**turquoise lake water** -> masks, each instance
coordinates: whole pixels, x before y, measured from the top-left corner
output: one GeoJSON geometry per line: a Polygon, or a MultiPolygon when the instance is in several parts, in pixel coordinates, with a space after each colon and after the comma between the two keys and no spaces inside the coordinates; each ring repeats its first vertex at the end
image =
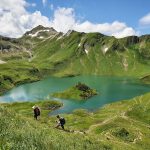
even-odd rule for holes
{"type": "Polygon", "coordinates": [[[121,100],[128,99],[132,98],[136,96],[141,95],[147,92],[150,92],[150,85],[146,85],[141,82],[137,79],[124,77],[114,77],[94,76],[78,76],[74,77],[68,77],[64,78],[52,77],[47,78],[41,81],[36,82],[22,85],[19,86],[14,88],[6,93],[2,96],[0,98],[0,102],[13,102],[20,101],[18,102],[25,101],[32,101],[43,100],[47,99],[61,101],[65,105],[59,109],[53,112],[52,114],[63,113],[69,113],[76,109],[78,109],[82,108],[87,109],[91,111],[95,110],[104,105],[110,103],[121,100]],[[74,85],[79,82],[81,82],[87,84],[88,86],[97,90],[99,94],[87,100],[81,101],[81,102],[73,100],[57,99],[50,96],[52,93],[62,91],[74,85]]]}

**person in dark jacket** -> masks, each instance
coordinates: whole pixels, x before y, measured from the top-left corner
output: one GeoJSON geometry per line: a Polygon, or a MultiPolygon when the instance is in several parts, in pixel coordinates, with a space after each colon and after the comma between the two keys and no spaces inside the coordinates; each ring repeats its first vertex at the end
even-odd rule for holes
{"type": "Polygon", "coordinates": [[[40,109],[38,106],[34,106],[32,107],[34,112],[34,117],[37,121],[38,120],[38,116],[40,116],[40,112],[41,114],[40,109]]]}
{"type": "Polygon", "coordinates": [[[58,115],[56,116],[58,120],[55,122],[59,123],[56,125],[56,129],[57,128],[61,126],[64,131],[64,126],[66,121],[64,121],[66,120],[58,115]]]}

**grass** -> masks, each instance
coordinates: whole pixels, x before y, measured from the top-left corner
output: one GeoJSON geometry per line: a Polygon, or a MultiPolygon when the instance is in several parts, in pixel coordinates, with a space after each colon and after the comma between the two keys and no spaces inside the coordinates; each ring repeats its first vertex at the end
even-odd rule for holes
{"type": "MultiPolygon", "coordinates": [[[[96,141],[97,140],[93,137],[90,138],[84,135],[80,134],[74,134],[67,132],[62,131],[54,128],[55,124],[55,122],[54,122],[50,124],[48,120],[52,121],[50,117],[48,117],[48,112],[43,109],[43,105],[44,107],[48,104],[44,102],[38,102],[38,104],[42,106],[42,112],[46,111],[44,112],[46,113],[42,113],[42,116],[39,121],[34,120],[29,113],[28,114],[30,108],[31,110],[32,103],[26,102],[28,103],[15,103],[6,105],[6,104],[0,106],[0,149],[5,149],[18,150],[22,149],[27,150],[31,150],[35,149],[40,150],[48,150],[50,149],[55,150],[59,149],[60,150],[73,149],[77,149],[81,150],[86,149],[92,150],[97,149],[110,149],[110,148],[109,144],[104,144],[100,142],[96,141]],[[24,112],[20,111],[24,108],[24,112]],[[47,119],[47,122],[43,120],[47,119]],[[27,114],[24,113],[27,112],[27,114]]],[[[51,102],[47,105],[49,106],[55,106],[53,105],[57,102],[51,102]]]]}
{"type": "Polygon", "coordinates": [[[80,95],[82,94],[82,92],[76,88],[74,87],[72,87],[62,92],[57,92],[52,94],[53,97],[65,99],[81,100],[83,100],[80,95]]]}
{"type": "Polygon", "coordinates": [[[54,128],[55,124],[56,117],[47,115],[51,112],[54,107],[59,108],[62,104],[55,101],[41,101],[35,103],[40,106],[42,111],[42,115],[39,121],[34,120],[32,115],[33,111],[31,107],[36,104],[31,102],[17,103],[1,104],[0,109],[0,141],[1,149],[43,149],[62,150],[67,148],[70,149],[87,149],[91,150],[100,149],[116,149],[120,150],[125,149],[130,150],[144,150],[149,149],[150,145],[149,140],[150,130],[149,132],[150,124],[150,118],[149,120],[150,112],[149,110],[150,106],[150,93],[134,98],[130,100],[126,100],[113,103],[106,105],[102,108],[94,112],[88,112],[87,110],[81,109],[76,110],[71,114],[65,114],[61,115],[66,119],[66,123],[65,127],[67,131],[71,131],[72,132],[67,132],[60,130],[54,128]]]}
{"type": "Polygon", "coordinates": [[[41,100],[42,101],[30,102],[19,102],[9,103],[3,104],[3,106],[7,106],[8,109],[14,108],[12,109],[15,110],[16,113],[22,114],[27,117],[31,116],[32,114],[31,108],[35,105],[39,106],[42,111],[43,115],[46,116],[44,115],[52,111],[52,110],[59,109],[57,108],[62,107],[63,104],[59,102],[55,101],[41,100]]]}
{"type": "MultiPolygon", "coordinates": [[[[49,112],[61,106],[62,104],[55,102],[44,101],[36,102],[42,109],[42,116],[39,121],[33,120],[32,110],[31,107],[35,104],[30,102],[21,103],[3,104],[0,105],[0,149],[5,150],[18,150],[22,149],[27,150],[33,150],[37,149],[41,150],[52,149],[56,150],[71,149],[80,150],[87,149],[91,150],[100,149],[107,149],[128,150],[133,149],[144,150],[149,149],[150,145],[149,141],[150,137],[150,118],[149,120],[150,112],[150,94],[146,94],[127,101],[122,101],[110,104],[95,112],[91,112],[81,109],[76,110],[71,114],[63,114],[67,121],[66,127],[68,130],[77,131],[72,133],[54,129],[55,121],[55,116],[48,116],[49,112]]],[[[150,66],[150,53],[149,49],[150,43],[148,35],[137,37],[128,37],[121,39],[117,39],[103,35],[99,33],[87,33],[89,34],[79,33],[74,31],[68,36],[64,36],[58,40],[59,35],[52,38],[41,40],[37,38],[31,38],[25,35],[19,39],[12,39],[1,37],[0,41],[1,49],[2,47],[6,50],[0,53],[0,60],[7,62],[4,64],[0,64],[0,94],[2,94],[15,86],[19,84],[36,81],[48,76],[72,76],[81,74],[127,76],[132,76],[141,78],[145,83],[149,83],[150,66]],[[105,54],[102,50],[107,46],[108,50],[105,54]],[[27,52],[27,50],[31,52],[32,56],[27,52]],[[85,49],[89,51],[87,55],[85,49]]],[[[70,94],[76,99],[81,98],[77,95],[82,94],[75,89],[71,89],[70,94]]],[[[47,34],[41,33],[42,36],[49,37],[47,34]]],[[[44,27],[39,26],[35,31],[44,27]]],[[[69,96],[66,91],[65,95],[69,96]]]]}
{"type": "MultiPolygon", "coordinates": [[[[7,62],[4,64],[0,64],[0,94],[4,93],[4,92],[18,84],[40,80],[48,76],[71,76],[84,74],[101,75],[128,76],[141,77],[145,76],[150,73],[149,60],[149,42],[146,37],[141,37],[140,42],[135,42],[135,38],[129,37],[122,39],[117,39],[103,35],[99,33],[87,33],[89,34],[79,33],[74,31],[68,36],[64,36],[58,40],[58,37],[63,35],[60,34],[52,38],[41,39],[35,38],[31,38],[25,34],[22,38],[14,40],[2,38],[0,42],[2,46],[6,47],[11,46],[12,50],[9,50],[9,52],[4,52],[0,53],[0,58],[1,59],[7,62]],[[12,82],[9,80],[5,80],[3,76],[9,76],[12,82]],[[108,51],[104,54],[103,49],[107,46],[108,51]],[[124,62],[128,63],[126,69],[125,67],[124,62]],[[89,50],[87,55],[85,49],[89,50]]],[[[44,27],[38,27],[33,30],[37,31],[39,29],[44,27]]]]}
{"type": "Polygon", "coordinates": [[[90,98],[96,95],[97,95],[97,91],[94,89],[89,88],[88,86],[82,83],[79,83],[75,85],[76,86],[71,87],[68,89],[62,92],[57,92],[52,94],[53,97],[65,99],[81,100],[85,100],[90,98]]]}
{"type": "Polygon", "coordinates": [[[150,84],[150,75],[147,75],[143,77],[140,79],[146,84],[150,84]]]}

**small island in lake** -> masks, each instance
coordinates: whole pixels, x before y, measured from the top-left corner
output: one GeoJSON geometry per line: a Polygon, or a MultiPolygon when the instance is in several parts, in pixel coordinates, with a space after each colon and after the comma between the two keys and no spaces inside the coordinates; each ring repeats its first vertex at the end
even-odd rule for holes
{"type": "Polygon", "coordinates": [[[74,85],[76,86],[71,87],[68,89],[62,92],[53,93],[52,96],[57,98],[70,99],[81,100],[85,100],[90,98],[98,94],[96,90],[94,89],[92,89],[85,84],[83,83],[78,82],[78,84],[74,85]]]}

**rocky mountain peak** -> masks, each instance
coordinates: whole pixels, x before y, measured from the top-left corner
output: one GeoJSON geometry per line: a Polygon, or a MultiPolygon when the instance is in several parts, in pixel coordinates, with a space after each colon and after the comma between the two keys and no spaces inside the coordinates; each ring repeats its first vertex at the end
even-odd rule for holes
{"type": "Polygon", "coordinates": [[[38,26],[34,28],[30,31],[28,31],[23,35],[25,36],[29,36],[33,38],[34,37],[39,38],[43,39],[41,38],[46,38],[50,36],[52,36],[58,34],[58,33],[54,28],[50,27],[45,27],[41,25],[38,25],[38,26]]]}

